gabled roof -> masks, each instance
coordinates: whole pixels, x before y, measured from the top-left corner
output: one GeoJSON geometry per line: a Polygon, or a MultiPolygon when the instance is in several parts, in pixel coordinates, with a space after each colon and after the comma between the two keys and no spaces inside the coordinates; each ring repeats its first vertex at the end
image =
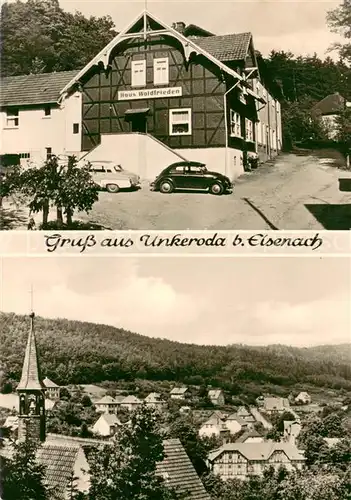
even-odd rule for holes
{"type": "Polygon", "coordinates": [[[110,426],[118,425],[122,425],[120,421],[115,414],[103,413],[95,423],[94,425],[101,420],[103,420],[110,426]]]}
{"type": "Polygon", "coordinates": [[[67,446],[59,444],[45,443],[38,449],[37,458],[40,463],[45,466],[45,472],[46,482],[49,488],[53,488],[58,499],[64,499],[67,493],[67,489],[74,475],[75,464],[77,460],[79,452],[84,453],[79,445],[73,445],[67,446]]]}
{"type": "Polygon", "coordinates": [[[249,416],[252,414],[243,406],[242,406],[238,408],[237,412],[238,416],[249,416]]]}
{"type": "Polygon", "coordinates": [[[48,378],[46,376],[43,381],[43,385],[44,384],[46,388],[59,388],[59,386],[48,378]]]}
{"type": "Polygon", "coordinates": [[[164,479],[169,486],[177,489],[181,493],[187,494],[186,498],[189,500],[210,500],[210,496],[206,491],[200,479],[197,474],[193,465],[183,447],[179,439],[171,439],[163,441],[165,456],[162,462],[157,465],[157,471],[164,479]]]}
{"type": "Polygon", "coordinates": [[[21,378],[16,391],[22,391],[41,390],[46,389],[41,380],[41,379],[36,343],[34,328],[34,312],[30,316],[30,327],[22,370],[21,378]]]}
{"type": "Polygon", "coordinates": [[[271,397],[265,397],[264,400],[264,406],[265,410],[283,410],[291,407],[287,398],[271,397]]]}
{"type": "Polygon", "coordinates": [[[161,400],[161,395],[158,393],[150,393],[147,397],[146,395],[145,401],[149,403],[162,403],[165,401],[161,400]]]}
{"type": "Polygon", "coordinates": [[[196,44],[198,45],[217,59],[223,62],[236,61],[240,61],[245,60],[248,54],[250,43],[253,35],[249,32],[244,33],[222,35],[218,35],[200,38],[196,38],[196,44]]]}
{"type": "Polygon", "coordinates": [[[57,103],[62,88],[77,74],[79,70],[69,71],[26,75],[6,77],[2,78],[0,82],[0,106],[13,106],[28,105],[51,104],[57,103]]]}
{"type": "Polygon", "coordinates": [[[261,437],[262,438],[261,434],[254,429],[251,429],[246,431],[241,435],[236,440],[237,443],[243,443],[249,438],[261,437]]]}
{"type": "Polygon", "coordinates": [[[240,425],[244,426],[247,425],[247,422],[242,418],[235,413],[233,413],[228,416],[226,420],[229,421],[233,420],[237,421],[240,425]]]}
{"type": "Polygon", "coordinates": [[[132,395],[128,395],[120,402],[123,404],[141,404],[142,402],[136,396],[132,395]]]}
{"type": "Polygon", "coordinates": [[[194,52],[202,55],[212,62],[224,72],[230,75],[237,80],[242,81],[244,80],[237,72],[230,68],[219,59],[215,57],[209,52],[197,43],[200,40],[206,40],[209,38],[196,38],[196,43],[192,39],[185,36],[166,24],[148,11],[146,9],[136,17],[134,21],[123,30],[98,53],[84,68],[77,73],[67,85],[62,88],[61,95],[62,97],[93,67],[102,62],[106,69],[109,63],[109,58],[112,50],[129,36],[132,35],[143,34],[147,35],[150,23],[156,24],[159,30],[165,30],[168,36],[171,36],[181,42],[188,58],[194,52]],[[143,24],[145,27],[145,31],[135,31],[136,26],[141,30],[143,24]]]}
{"type": "Polygon", "coordinates": [[[202,425],[218,425],[220,426],[224,424],[225,420],[219,416],[214,414],[209,418],[209,419],[205,421],[202,425]]]}
{"type": "Polygon", "coordinates": [[[190,24],[185,27],[183,34],[188,37],[203,37],[214,36],[214,33],[209,32],[209,31],[194,24],[190,24]]]}
{"type": "Polygon", "coordinates": [[[314,105],[312,109],[312,113],[315,114],[325,115],[330,114],[337,113],[343,110],[345,106],[346,99],[338,93],[334,93],[327,96],[323,99],[314,105]]]}
{"type": "Polygon", "coordinates": [[[107,395],[105,396],[95,403],[95,405],[102,405],[111,404],[115,404],[118,402],[112,397],[107,395]]]}
{"type": "Polygon", "coordinates": [[[222,395],[222,390],[209,390],[208,392],[208,396],[211,398],[217,399],[216,398],[220,397],[221,393],[222,395]]]}
{"type": "Polygon", "coordinates": [[[183,394],[187,392],[188,390],[188,388],[186,387],[174,387],[170,392],[170,394],[183,394]]]}
{"type": "Polygon", "coordinates": [[[283,442],[271,442],[253,443],[254,442],[245,443],[228,443],[210,453],[209,456],[209,460],[212,461],[218,457],[224,452],[238,452],[244,456],[248,460],[268,460],[273,453],[277,451],[283,451],[290,460],[305,460],[303,453],[295,446],[289,443],[283,442]]]}

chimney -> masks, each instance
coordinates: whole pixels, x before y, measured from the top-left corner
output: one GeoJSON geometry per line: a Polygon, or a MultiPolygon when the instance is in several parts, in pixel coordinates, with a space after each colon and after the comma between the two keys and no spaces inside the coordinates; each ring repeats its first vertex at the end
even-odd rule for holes
{"type": "Polygon", "coordinates": [[[172,28],[179,32],[179,33],[183,34],[185,30],[186,25],[185,23],[181,21],[182,22],[176,22],[172,24],[172,28]]]}

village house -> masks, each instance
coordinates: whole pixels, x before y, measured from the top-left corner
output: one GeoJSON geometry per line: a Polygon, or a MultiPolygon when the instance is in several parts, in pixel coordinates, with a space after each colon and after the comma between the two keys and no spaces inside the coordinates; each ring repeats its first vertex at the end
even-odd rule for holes
{"type": "Polygon", "coordinates": [[[176,399],[181,400],[186,399],[190,397],[190,392],[188,388],[186,387],[174,387],[170,392],[170,398],[172,399],[176,399]]]}
{"type": "Polygon", "coordinates": [[[239,417],[237,413],[233,413],[228,416],[225,421],[227,427],[232,435],[236,434],[237,433],[243,429],[247,429],[248,425],[243,418],[239,417]]]}
{"type": "Polygon", "coordinates": [[[284,421],[284,430],[283,439],[291,444],[295,445],[296,444],[296,440],[301,431],[302,426],[300,422],[296,421],[284,421]]]}
{"type": "Polygon", "coordinates": [[[246,443],[228,443],[209,453],[208,458],[208,464],[213,473],[220,476],[224,480],[236,478],[241,479],[245,479],[250,476],[257,475],[261,475],[266,468],[272,466],[276,470],[283,466],[288,470],[300,470],[304,467],[305,459],[303,453],[294,446],[288,443],[266,442],[250,442],[246,443]]]}
{"type": "Polygon", "coordinates": [[[0,154],[18,154],[23,165],[34,163],[41,163],[53,154],[80,155],[81,147],[81,128],[82,96],[79,91],[72,92],[63,103],[58,103],[60,92],[63,87],[76,75],[75,71],[5,77],[1,79],[0,90],[0,154]]]}
{"type": "Polygon", "coordinates": [[[208,391],[208,397],[212,404],[216,406],[221,406],[225,404],[225,400],[224,395],[222,390],[218,389],[216,390],[212,389],[208,391]]]}
{"type": "Polygon", "coordinates": [[[56,383],[49,379],[49,378],[45,377],[43,380],[43,383],[46,389],[46,396],[50,399],[55,400],[59,400],[60,398],[60,388],[56,383]]]}
{"type": "Polygon", "coordinates": [[[93,433],[99,435],[103,437],[109,437],[114,435],[118,430],[118,428],[123,425],[114,413],[102,413],[91,429],[93,433]]]}
{"type": "Polygon", "coordinates": [[[112,160],[145,179],[153,179],[166,166],[177,161],[192,160],[201,162],[233,179],[242,174],[249,155],[258,155],[262,162],[278,154],[282,147],[281,116],[280,103],[274,95],[255,51],[252,34],[247,32],[224,35],[216,35],[193,25],[186,26],[182,21],[169,26],[145,10],[127,26],[82,69],[77,71],[4,78],[2,85],[1,108],[2,154],[19,154],[23,160],[45,159],[52,154],[74,154],[84,160],[112,160]]]}
{"type": "Polygon", "coordinates": [[[230,432],[226,424],[226,422],[217,415],[213,414],[211,417],[202,424],[197,434],[201,437],[212,437],[210,436],[222,437],[229,436],[230,432]]]}
{"type": "Polygon", "coordinates": [[[315,104],[312,109],[311,113],[314,118],[320,119],[322,123],[325,128],[329,139],[336,139],[337,134],[338,132],[337,119],[340,113],[347,107],[351,107],[351,102],[349,102],[342,96],[337,92],[327,96],[323,99],[315,104]]]}
{"type": "Polygon", "coordinates": [[[242,407],[239,407],[236,413],[236,415],[245,421],[246,423],[251,424],[255,423],[256,421],[256,420],[249,410],[248,412],[248,410],[243,406],[240,406],[242,407]]]}
{"type": "Polygon", "coordinates": [[[258,432],[254,429],[249,429],[245,431],[235,440],[235,442],[240,443],[260,443],[265,441],[264,437],[258,432]]]}
{"type": "Polygon", "coordinates": [[[310,404],[311,402],[311,396],[306,392],[300,392],[296,397],[295,399],[295,403],[298,404],[310,404]]]}
{"type": "Polygon", "coordinates": [[[134,411],[136,408],[142,404],[142,401],[135,396],[134,395],[130,395],[128,396],[127,396],[122,400],[120,404],[121,408],[125,408],[130,411],[134,411]]]}
{"type": "MultiPolygon", "coordinates": [[[[90,486],[90,472],[86,452],[87,448],[97,448],[112,445],[112,440],[89,439],[46,433],[45,392],[45,387],[42,381],[37,353],[34,325],[34,312],[30,317],[30,327],[20,381],[17,390],[19,400],[18,431],[18,441],[23,442],[29,439],[36,441],[40,446],[37,452],[37,461],[45,467],[45,479],[50,491],[48,500],[69,500],[72,496],[72,488],[81,493],[88,493],[90,486]]],[[[163,460],[157,464],[157,472],[170,487],[179,488],[178,492],[189,500],[211,500],[205,489],[181,443],[178,439],[163,440],[163,445],[165,456],[163,460]]],[[[0,466],[14,454],[13,441],[4,439],[0,451],[0,466]]],[[[104,414],[104,419],[110,419],[112,415],[104,414]]]]}
{"type": "Polygon", "coordinates": [[[265,397],[263,401],[262,408],[262,410],[268,414],[272,415],[277,414],[281,414],[287,411],[291,411],[290,408],[290,404],[287,398],[273,397],[265,397]]]}
{"type": "Polygon", "coordinates": [[[151,407],[158,410],[162,409],[165,405],[165,400],[164,402],[161,398],[161,395],[158,393],[151,393],[144,399],[146,406],[151,407]]]}
{"type": "Polygon", "coordinates": [[[120,403],[114,398],[108,395],[106,395],[96,402],[94,403],[97,412],[106,413],[112,414],[117,412],[117,409],[120,403]]]}

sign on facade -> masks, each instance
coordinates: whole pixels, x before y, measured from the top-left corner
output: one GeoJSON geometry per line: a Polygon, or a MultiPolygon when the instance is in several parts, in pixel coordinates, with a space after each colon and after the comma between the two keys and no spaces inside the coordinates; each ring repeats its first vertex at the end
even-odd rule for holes
{"type": "Polygon", "coordinates": [[[118,100],[126,100],[143,99],[156,98],[173,97],[177,97],[182,96],[182,87],[170,87],[166,88],[142,89],[136,90],[118,91],[118,100]]]}

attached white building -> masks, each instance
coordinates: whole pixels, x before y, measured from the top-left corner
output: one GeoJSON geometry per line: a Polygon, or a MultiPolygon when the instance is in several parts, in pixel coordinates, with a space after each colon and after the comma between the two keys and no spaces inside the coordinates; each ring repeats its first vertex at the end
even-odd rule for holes
{"type": "Polygon", "coordinates": [[[51,154],[80,155],[81,147],[81,134],[82,106],[81,93],[77,91],[72,92],[60,105],[58,101],[60,93],[63,87],[76,75],[77,71],[62,72],[26,75],[1,78],[0,111],[0,154],[19,154],[22,164],[41,162],[45,161],[51,154]]]}

